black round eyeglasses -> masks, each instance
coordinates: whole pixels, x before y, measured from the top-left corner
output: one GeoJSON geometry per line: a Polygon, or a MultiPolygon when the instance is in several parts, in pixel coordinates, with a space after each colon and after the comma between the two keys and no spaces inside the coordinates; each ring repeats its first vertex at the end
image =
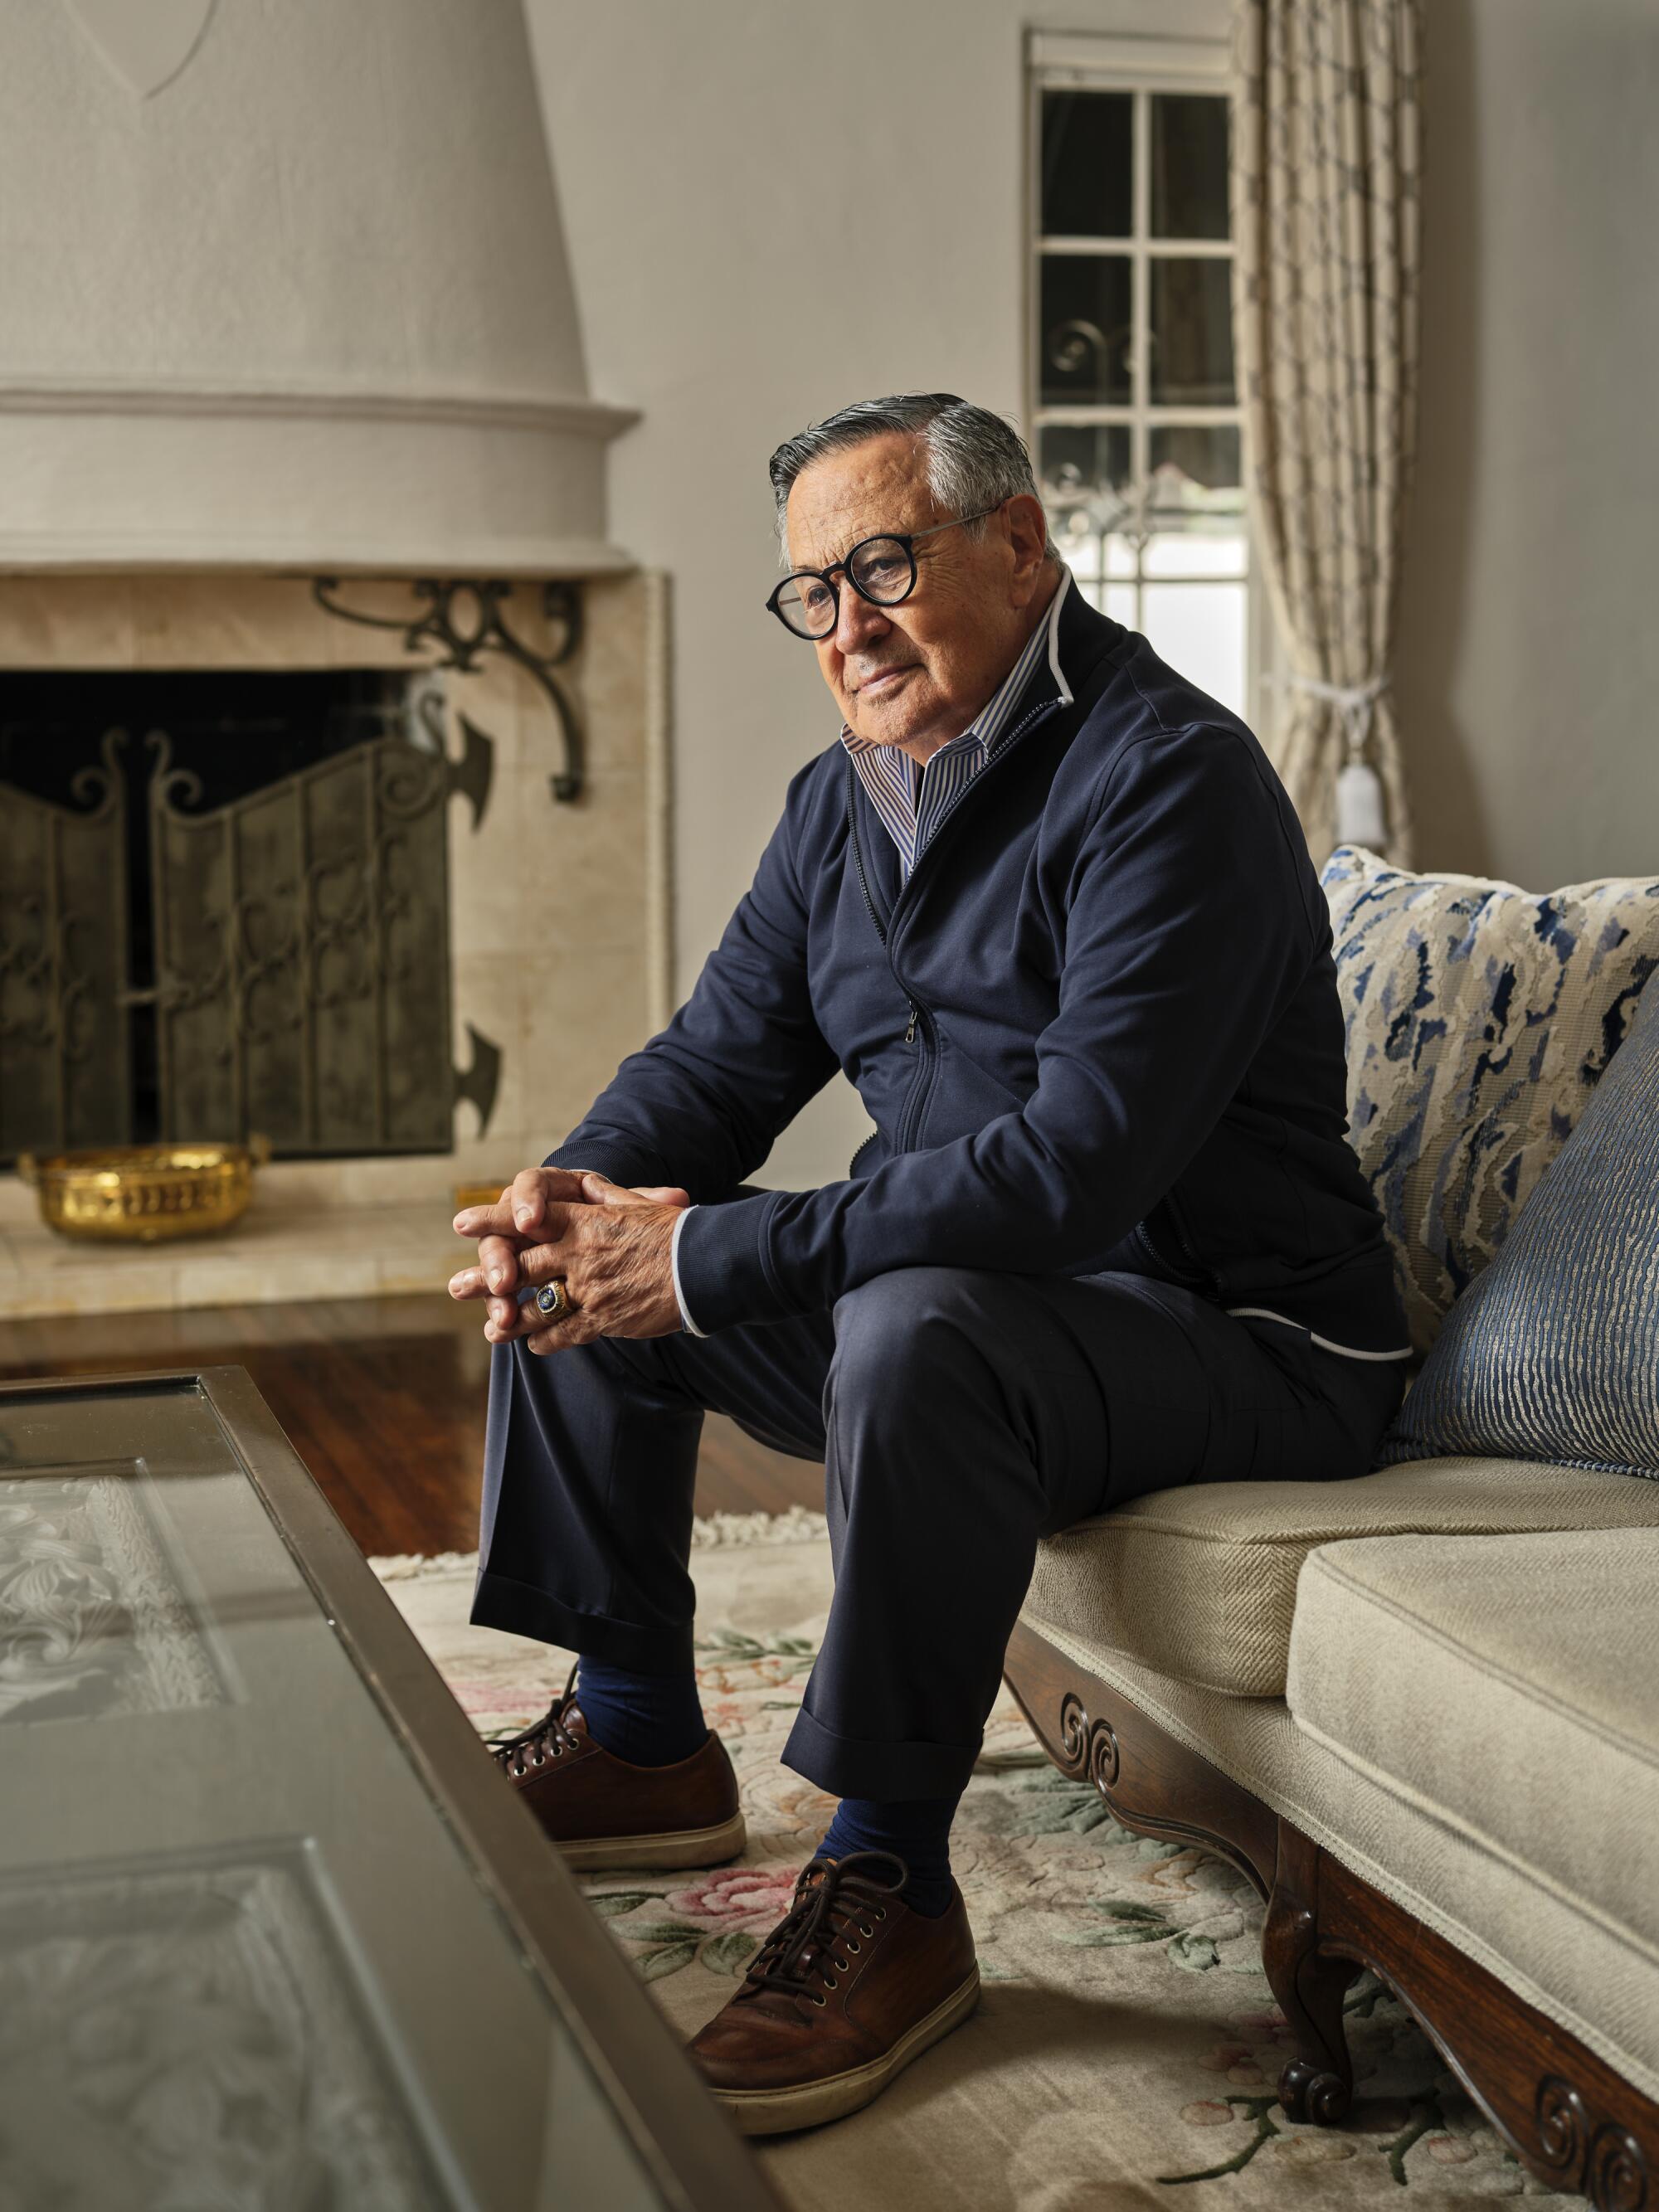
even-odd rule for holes
{"type": "Polygon", "coordinates": [[[911,595],[919,577],[915,544],[941,531],[982,519],[1005,502],[911,533],[884,533],[856,543],[843,560],[822,571],[800,569],[782,578],[765,603],[790,634],[811,641],[821,641],[833,633],[839,619],[839,587],[835,580],[839,571],[866,601],[883,608],[900,605],[911,595]]]}

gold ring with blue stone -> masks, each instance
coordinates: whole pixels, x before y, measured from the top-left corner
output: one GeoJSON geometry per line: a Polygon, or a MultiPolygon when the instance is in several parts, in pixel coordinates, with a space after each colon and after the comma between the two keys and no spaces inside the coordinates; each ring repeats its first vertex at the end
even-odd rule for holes
{"type": "Polygon", "coordinates": [[[556,1278],[536,1291],[535,1302],[539,1311],[553,1320],[560,1320],[576,1310],[574,1301],[570,1298],[566,1283],[563,1279],[556,1278]]]}

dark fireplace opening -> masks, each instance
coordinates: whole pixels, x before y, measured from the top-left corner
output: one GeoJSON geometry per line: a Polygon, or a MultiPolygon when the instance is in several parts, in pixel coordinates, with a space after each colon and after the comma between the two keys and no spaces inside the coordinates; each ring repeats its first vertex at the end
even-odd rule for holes
{"type": "Polygon", "coordinates": [[[447,797],[453,782],[432,678],[381,672],[60,672],[0,674],[0,1162],[22,1152],[155,1141],[270,1140],[275,1156],[337,1157],[453,1149],[447,797]]]}

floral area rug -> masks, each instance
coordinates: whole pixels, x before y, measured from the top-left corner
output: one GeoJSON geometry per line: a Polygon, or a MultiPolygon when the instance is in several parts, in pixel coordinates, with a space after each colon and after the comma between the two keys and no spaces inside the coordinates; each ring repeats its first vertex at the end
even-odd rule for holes
{"type": "MultiPolygon", "coordinates": [[[[1508,2153],[1395,1999],[1365,1976],[1348,1999],[1357,2080],[1354,2116],[1340,2131],[1290,2124],[1274,2094],[1286,2033],[1259,1966],[1260,1902],[1229,1866],[1195,1850],[1134,1838],[1112,1823],[1097,1794],[1053,1771],[1005,1691],[958,1818],[952,1852],[978,1942],[985,1991],[976,2013],[865,2111],[823,2129],[757,2146],[777,2190],[797,2212],[892,2206],[908,2212],[1112,2212],[1112,2208],[1393,2205],[1423,2212],[1486,2198],[1551,2195],[1508,2153]]],[[[705,1712],[728,1744],[743,1790],[750,1844],[742,1863],[698,1875],[584,1875],[582,1887],[677,2030],[688,2037],[721,2006],[828,1826],[834,1802],[779,1761],[821,1635],[832,1589],[828,1544],[809,1516],[781,1528],[757,1517],[698,1531],[699,1675],[705,1712]]],[[[389,1591],[482,1735],[497,1738],[527,1724],[565,1684],[568,1655],[467,1624],[472,1561],[377,1561],[389,1591]]]]}

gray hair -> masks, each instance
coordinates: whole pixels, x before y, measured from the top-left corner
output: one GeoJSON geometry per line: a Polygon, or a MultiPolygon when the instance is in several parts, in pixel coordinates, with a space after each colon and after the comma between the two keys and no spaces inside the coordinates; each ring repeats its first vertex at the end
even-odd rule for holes
{"type": "MultiPolygon", "coordinates": [[[[925,449],[928,489],[940,508],[959,515],[976,514],[1022,494],[1038,497],[1029,453],[1021,437],[1002,416],[951,393],[907,393],[854,403],[782,443],[769,462],[781,547],[787,561],[787,510],[789,494],[797,477],[815,461],[885,434],[908,434],[920,438],[925,449]]],[[[1045,534],[1044,558],[1058,562],[1062,557],[1050,534],[1045,534]]],[[[968,525],[969,536],[983,536],[986,519],[968,525]]]]}

